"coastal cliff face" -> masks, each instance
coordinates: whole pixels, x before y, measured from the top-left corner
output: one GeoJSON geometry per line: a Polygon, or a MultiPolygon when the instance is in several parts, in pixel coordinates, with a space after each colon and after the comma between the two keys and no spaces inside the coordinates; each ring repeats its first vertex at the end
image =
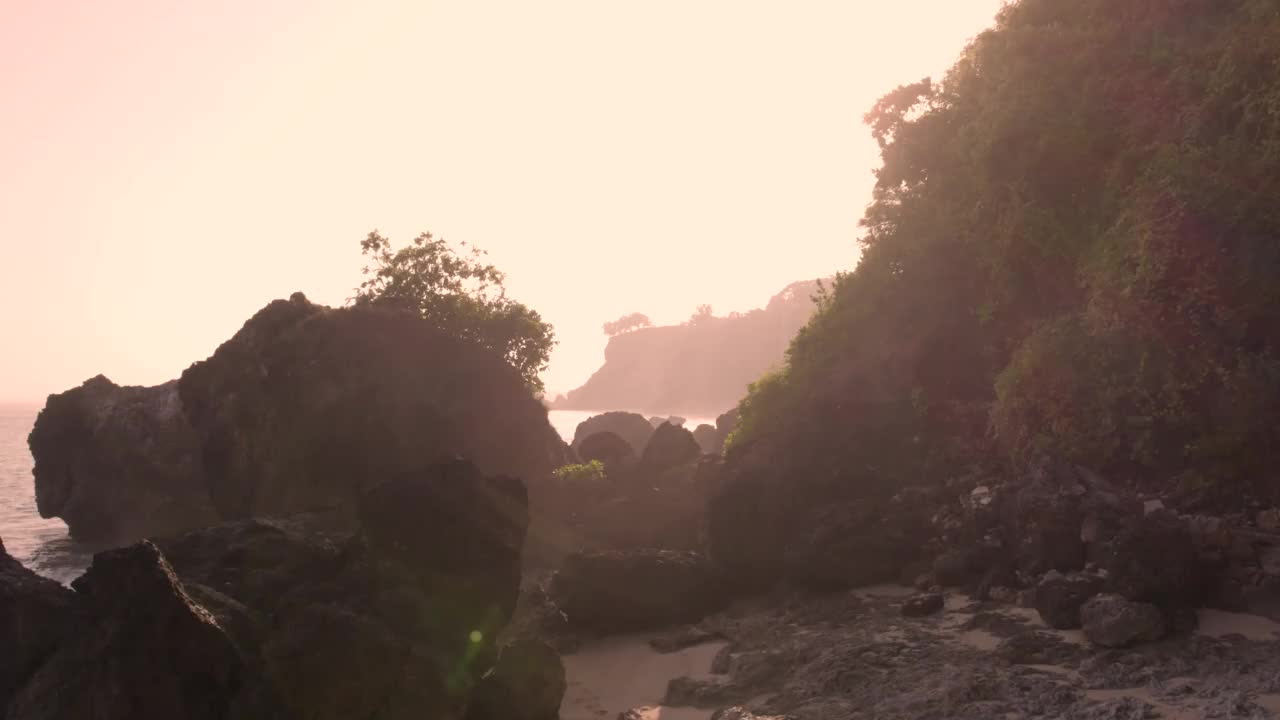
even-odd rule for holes
{"type": "Polygon", "coordinates": [[[152,388],[121,388],[101,376],[49,400],[29,436],[39,508],[43,516],[64,518],[77,540],[116,545],[229,519],[330,508],[350,508],[370,483],[389,475],[420,470],[443,457],[458,455],[473,459],[483,472],[537,481],[565,460],[566,449],[547,420],[545,408],[532,396],[517,373],[502,360],[480,348],[436,332],[414,316],[368,308],[330,309],[296,294],[289,300],[274,300],[209,358],[190,367],[179,380],[152,388]]]}
{"type": "Polygon", "coordinates": [[[682,325],[645,328],[617,335],[605,346],[605,364],[582,385],[554,404],[555,409],[600,409],[624,407],[657,412],[672,412],[696,416],[714,416],[734,406],[746,394],[748,385],[771,367],[782,362],[789,341],[812,314],[816,281],[795,282],[773,297],[765,308],[726,317],[706,317],[682,325]]]}

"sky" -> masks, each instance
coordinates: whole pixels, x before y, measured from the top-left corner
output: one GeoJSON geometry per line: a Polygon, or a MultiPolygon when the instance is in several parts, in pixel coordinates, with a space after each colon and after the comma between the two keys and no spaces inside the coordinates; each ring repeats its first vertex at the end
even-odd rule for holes
{"type": "Polygon", "coordinates": [[[360,239],[374,228],[400,243],[423,231],[482,247],[508,276],[508,292],[554,324],[560,342],[544,379],[552,395],[579,386],[603,361],[602,323],[636,310],[663,324],[683,321],[703,302],[720,314],[756,308],[791,281],[826,276],[857,264],[858,221],[869,199],[878,152],[861,119],[877,98],[898,85],[943,74],[970,38],[991,24],[1001,0],[759,1],[471,0],[222,0],[202,4],[162,0],[0,0],[0,401],[37,401],[101,373],[121,384],[156,384],[209,355],[262,305],[300,290],[317,303],[342,304],[360,281],[360,239]]]}

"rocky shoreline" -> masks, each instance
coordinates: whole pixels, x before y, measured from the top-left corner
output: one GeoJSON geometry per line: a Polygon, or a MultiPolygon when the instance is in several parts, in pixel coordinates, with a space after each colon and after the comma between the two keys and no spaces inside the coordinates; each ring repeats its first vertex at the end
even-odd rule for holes
{"type": "Polygon", "coordinates": [[[41,512],[66,518],[74,534],[113,544],[70,589],[40,578],[0,553],[0,645],[11,649],[0,664],[0,703],[7,719],[276,718],[639,719],[1018,718],[1271,717],[1280,705],[1280,511],[1243,500],[1230,507],[1188,494],[1145,495],[1075,465],[1047,459],[1027,471],[996,470],[853,494],[839,482],[778,483],[765,445],[735,445],[721,456],[734,414],[691,432],[676,422],[612,412],[584,421],[571,445],[557,439],[542,408],[509,367],[422,327],[415,318],[366,309],[328,310],[297,296],[270,304],[210,358],[158,388],[122,388],[101,377],[51,399],[31,435],[41,512]]]}

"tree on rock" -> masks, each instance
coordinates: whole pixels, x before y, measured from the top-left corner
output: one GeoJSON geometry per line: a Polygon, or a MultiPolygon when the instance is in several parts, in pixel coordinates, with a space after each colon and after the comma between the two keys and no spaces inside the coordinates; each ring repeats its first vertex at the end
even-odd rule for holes
{"type": "Polygon", "coordinates": [[[406,247],[394,249],[390,241],[374,230],[361,242],[362,253],[370,258],[371,264],[362,269],[366,278],[356,290],[355,302],[393,305],[413,310],[445,333],[475,342],[499,354],[520,372],[533,390],[541,391],[543,387],[539,375],[547,366],[550,352],[555,343],[553,327],[527,306],[507,297],[504,286],[505,274],[484,260],[485,252],[464,242],[456,249],[444,240],[429,233],[421,233],[406,247]]]}
{"type": "Polygon", "coordinates": [[[642,313],[637,312],[622,316],[614,321],[604,323],[602,327],[604,333],[611,337],[638,329],[652,326],[652,322],[648,316],[642,313]]]}

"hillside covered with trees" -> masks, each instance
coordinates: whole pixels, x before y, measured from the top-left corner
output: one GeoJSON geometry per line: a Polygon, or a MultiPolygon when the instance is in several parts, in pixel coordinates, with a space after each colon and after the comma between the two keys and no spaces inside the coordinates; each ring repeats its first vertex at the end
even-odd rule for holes
{"type": "Polygon", "coordinates": [[[844,275],[788,348],[786,366],[757,382],[742,406],[742,426],[730,443],[740,462],[776,479],[829,478],[840,495],[941,479],[993,464],[1017,469],[1045,456],[1081,463],[1129,485],[1193,491],[1249,489],[1272,493],[1280,420],[1280,8],[1271,0],[1020,0],[1005,7],[993,28],[975,39],[943,79],[902,86],[882,98],[865,118],[883,153],[873,201],[862,220],[862,257],[855,271],[844,275]]]}
{"type": "Polygon", "coordinates": [[[603,366],[582,385],[554,403],[555,409],[619,409],[706,416],[715,416],[734,406],[746,394],[749,383],[782,361],[787,344],[813,312],[818,280],[794,282],[770,299],[765,308],[715,317],[710,306],[701,305],[685,323],[671,326],[651,326],[648,317],[636,312],[604,325],[603,330],[610,336],[603,366]]]}

